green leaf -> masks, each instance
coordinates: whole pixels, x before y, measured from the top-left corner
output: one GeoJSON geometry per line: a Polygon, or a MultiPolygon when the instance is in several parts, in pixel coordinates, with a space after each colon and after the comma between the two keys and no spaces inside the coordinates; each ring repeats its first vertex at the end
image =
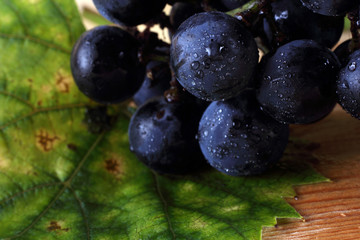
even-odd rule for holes
{"type": "Polygon", "coordinates": [[[78,91],[71,76],[69,58],[73,44],[84,30],[74,2],[70,0],[0,0],[0,102],[2,107],[0,114],[0,239],[190,239],[260,239],[262,226],[273,226],[276,222],[276,218],[301,217],[283,198],[294,196],[293,185],[306,184],[327,180],[303,163],[304,158],[309,157],[296,147],[289,147],[283,162],[267,174],[259,177],[236,178],[227,176],[210,169],[190,176],[161,176],[144,167],[129,151],[127,132],[128,120],[116,106],[108,112],[117,119],[111,129],[97,134],[91,133],[86,118],[86,109],[94,105],[78,91]]]}

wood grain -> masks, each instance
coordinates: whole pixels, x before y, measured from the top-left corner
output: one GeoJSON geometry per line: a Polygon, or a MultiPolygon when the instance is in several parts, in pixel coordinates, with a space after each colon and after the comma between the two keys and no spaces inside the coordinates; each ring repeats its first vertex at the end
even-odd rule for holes
{"type": "Polygon", "coordinates": [[[331,115],[317,123],[303,126],[293,126],[291,129],[291,136],[307,140],[318,147],[311,152],[317,160],[313,162],[314,167],[321,173],[330,179],[333,182],[309,185],[295,187],[298,196],[294,199],[286,199],[305,219],[299,220],[279,219],[278,224],[275,228],[263,228],[263,240],[308,240],[312,239],[329,240],[360,240],[360,121],[353,118],[337,106],[331,115]]]}

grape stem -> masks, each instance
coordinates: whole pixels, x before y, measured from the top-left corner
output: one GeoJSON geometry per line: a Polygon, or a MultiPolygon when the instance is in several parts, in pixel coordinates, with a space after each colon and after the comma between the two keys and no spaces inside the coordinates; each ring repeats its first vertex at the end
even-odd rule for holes
{"type": "Polygon", "coordinates": [[[255,22],[260,12],[263,7],[262,0],[251,0],[251,1],[245,4],[239,8],[237,8],[227,12],[228,15],[235,17],[239,20],[243,22],[247,27],[251,27],[253,22],[255,22]]]}
{"type": "Polygon", "coordinates": [[[151,55],[147,55],[147,59],[146,59],[147,61],[145,62],[153,61],[164,62],[168,63],[170,59],[170,57],[166,55],[154,54],[149,54],[151,55]]]}
{"type": "Polygon", "coordinates": [[[280,31],[274,19],[271,3],[275,0],[252,0],[241,7],[228,12],[226,13],[234,17],[235,17],[241,21],[250,29],[258,19],[260,15],[266,18],[268,22],[273,33],[272,46],[276,48],[282,44],[286,39],[285,34],[280,31]]]}
{"type": "Polygon", "coordinates": [[[172,78],[170,82],[171,87],[167,90],[164,92],[164,96],[167,102],[171,103],[172,102],[176,102],[180,100],[180,95],[181,87],[177,80],[176,79],[172,70],[172,78]]]}
{"type": "Polygon", "coordinates": [[[351,24],[350,29],[352,37],[349,47],[350,52],[354,52],[356,50],[360,49],[360,36],[359,32],[360,24],[360,19],[359,14],[360,8],[357,9],[349,13],[348,14],[348,19],[349,19],[351,24]]]}

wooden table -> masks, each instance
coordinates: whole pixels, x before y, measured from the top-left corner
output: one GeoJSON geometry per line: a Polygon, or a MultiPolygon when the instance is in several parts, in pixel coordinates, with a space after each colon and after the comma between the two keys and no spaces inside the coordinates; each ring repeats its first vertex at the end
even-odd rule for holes
{"type": "Polygon", "coordinates": [[[316,160],[312,162],[315,168],[321,173],[333,181],[330,183],[325,183],[295,187],[298,196],[294,199],[287,199],[290,204],[304,217],[304,220],[299,220],[279,219],[278,224],[275,228],[263,228],[263,240],[311,240],[315,239],[328,240],[360,240],[360,121],[352,117],[337,106],[331,115],[319,122],[314,124],[303,126],[293,126],[291,129],[291,136],[307,140],[314,144],[311,151],[316,160]]]}

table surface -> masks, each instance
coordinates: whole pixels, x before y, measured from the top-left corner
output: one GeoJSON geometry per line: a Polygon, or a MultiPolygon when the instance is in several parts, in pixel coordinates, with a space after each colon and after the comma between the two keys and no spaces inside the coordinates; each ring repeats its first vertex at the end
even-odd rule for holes
{"type": "Polygon", "coordinates": [[[360,240],[360,121],[352,117],[337,106],[329,116],[317,123],[301,126],[293,126],[291,129],[291,136],[307,140],[314,146],[311,152],[314,157],[311,162],[317,170],[333,182],[301,186],[295,187],[297,194],[296,199],[286,199],[305,219],[299,220],[279,219],[278,224],[275,228],[263,228],[263,240],[311,240],[315,239],[326,240],[360,240]]]}

